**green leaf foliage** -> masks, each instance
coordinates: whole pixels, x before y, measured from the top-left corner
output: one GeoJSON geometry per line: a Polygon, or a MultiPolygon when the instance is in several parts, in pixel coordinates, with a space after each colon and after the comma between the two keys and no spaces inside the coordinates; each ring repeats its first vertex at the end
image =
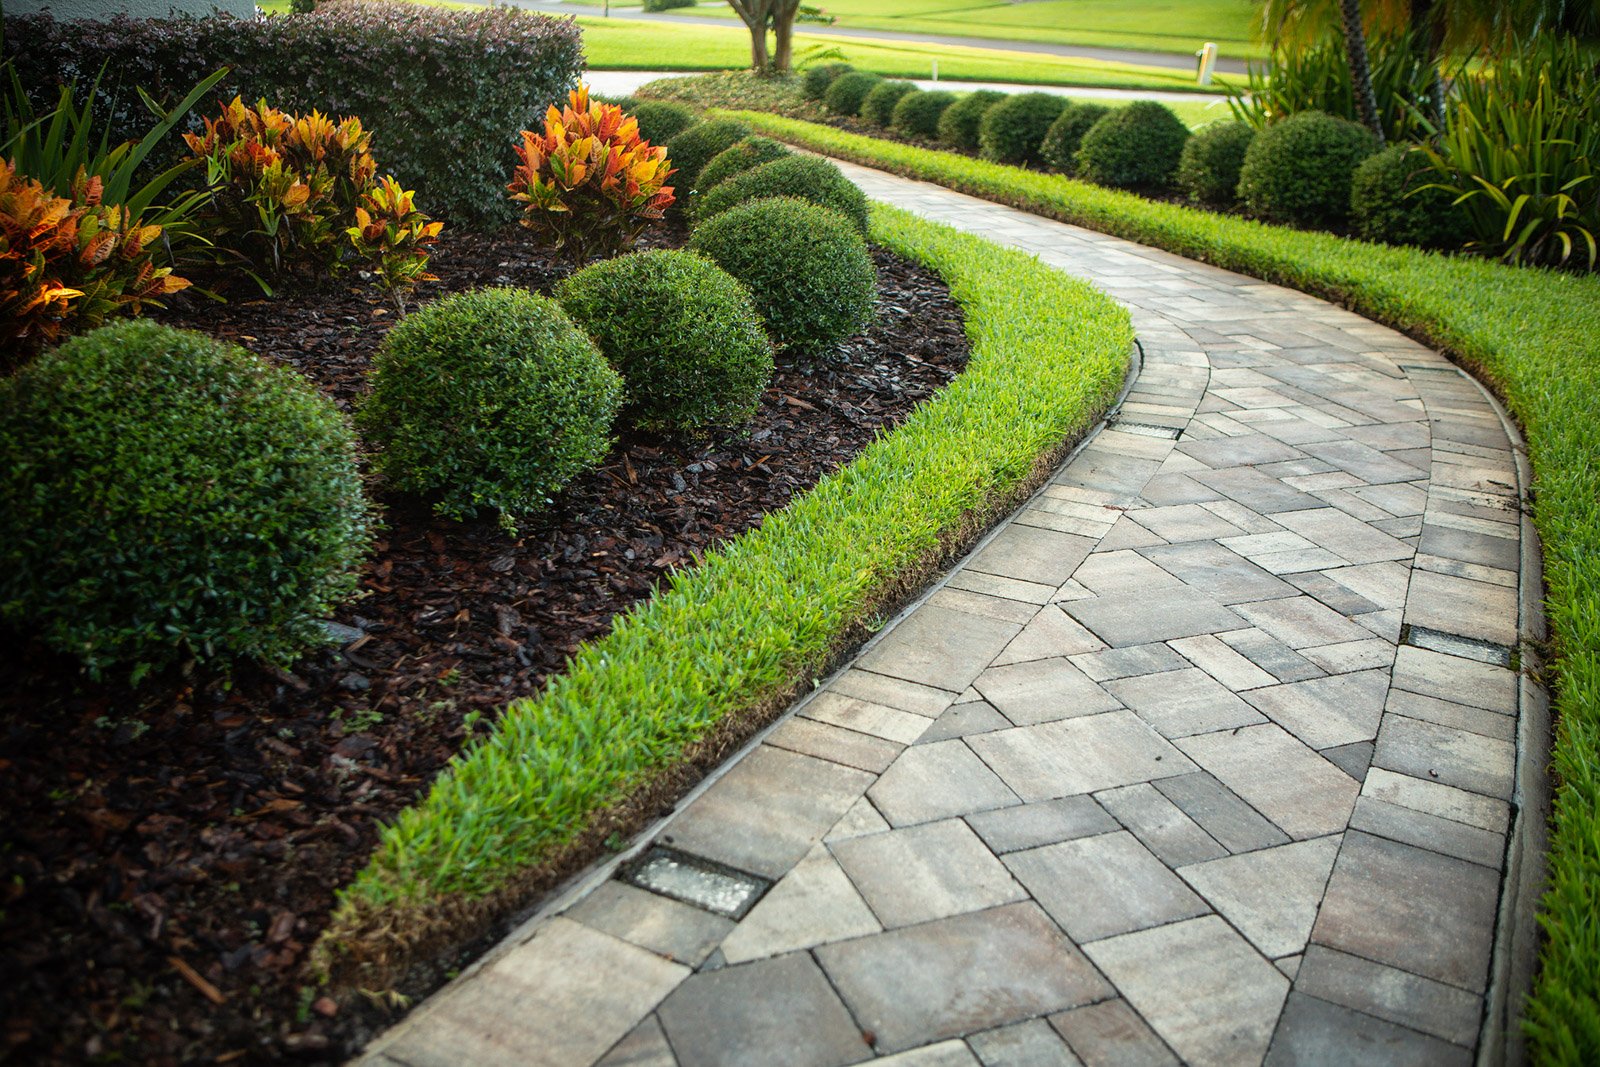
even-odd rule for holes
{"type": "Polygon", "coordinates": [[[860,117],[876,126],[887,128],[891,125],[895,107],[904,97],[919,91],[913,82],[901,80],[886,80],[874,86],[863,100],[860,110],[860,117]]]}
{"type": "Polygon", "coordinates": [[[854,68],[846,63],[832,63],[810,67],[801,77],[801,91],[807,100],[822,101],[833,82],[843,75],[851,72],[854,68]]]}
{"type": "Polygon", "coordinates": [[[519,289],[501,288],[454,294],[422,308],[393,327],[373,361],[372,392],[358,414],[367,437],[382,448],[374,463],[394,489],[426,496],[441,515],[462,520],[485,510],[499,514],[503,525],[513,528],[517,517],[540,509],[575,476],[599,464],[610,445],[609,429],[623,399],[621,380],[591,341],[552,300],[519,289]]]}
{"type": "Polygon", "coordinates": [[[743,123],[725,119],[713,119],[699,122],[678,134],[668,143],[669,159],[677,171],[672,180],[674,187],[678,189],[681,203],[685,193],[696,188],[701,169],[713,158],[749,135],[750,129],[743,123]]]}
{"type": "Polygon", "coordinates": [[[979,127],[979,150],[983,158],[1009,164],[1032,165],[1041,162],[1040,150],[1045,137],[1054,122],[1066,107],[1067,102],[1062,96],[1039,92],[1008,96],[984,112],[979,127]]]}
{"type": "Polygon", "coordinates": [[[868,200],[857,185],[843,175],[832,162],[811,156],[792,155],[744,171],[726,180],[704,194],[696,201],[695,218],[701,223],[737,205],[767,197],[789,197],[809,201],[836,211],[850,220],[863,235],[867,232],[870,218],[868,200]]]}
{"type": "Polygon", "coordinates": [[[1377,150],[1376,140],[1368,130],[1352,122],[1312,110],[1295,114],[1260,131],[1248,147],[1240,174],[1239,197],[1253,212],[1265,218],[1308,227],[1340,226],[1349,218],[1351,183],[1356,165],[1377,150]]]}
{"type": "Polygon", "coordinates": [[[638,121],[641,137],[655,145],[665,144],[675,136],[696,123],[699,118],[695,110],[685,105],[669,101],[651,100],[631,101],[623,110],[638,121]]]}
{"type": "Polygon", "coordinates": [[[1187,126],[1166,106],[1152,101],[1137,101],[1103,116],[1084,134],[1076,156],[1076,173],[1086,179],[1110,187],[1158,190],[1170,187],[1184,147],[1190,136],[1187,126]]]}
{"type": "Polygon", "coordinates": [[[829,85],[823,98],[826,108],[833,114],[845,116],[858,116],[868,94],[884,79],[878,75],[861,71],[851,71],[838,77],[829,85]]]}
{"type": "Polygon", "coordinates": [[[1111,111],[1110,107],[1090,102],[1071,102],[1051,125],[1042,142],[1040,152],[1042,162],[1050,168],[1066,174],[1073,174],[1077,168],[1076,155],[1084,136],[1100,119],[1111,111]]]}
{"type": "Polygon", "coordinates": [[[956,93],[938,90],[906,94],[896,103],[892,117],[892,126],[904,135],[932,140],[937,138],[939,121],[945,110],[954,104],[958,98],[956,93]]]}
{"type": "Polygon", "coordinates": [[[1425,154],[1410,145],[1392,145],[1360,162],[1352,176],[1351,219],[1354,231],[1369,241],[1437,248],[1462,247],[1467,224],[1466,214],[1454,206],[1451,194],[1431,183],[1436,179],[1425,154]]]}
{"type": "Polygon", "coordinates": [[[716,427],[734,427],[749,421],[774,371],[772,350],[748,290],[709,260],[688,252],[653,249],[593,264],[562,281],[554,295],[574,322],[590,336],[624,381],[624,416],[641,428],[668,432],[691,432],[716,427]]]}
{"type": "Polygon", "coordinates": [[[1246,153],[1257,132],[1248,123],[1233,121],[1212,123],[1200,129],[1184,144],[1175,176],[1176,186],[1194,202],[1227,208],[1236,202],[1240,173],[1246,153]]]}
{"type": "Polygon", "coordinates": [[[937,130],[939,142],[953,148],[974,152],[978,150],[981,122],[988,109],[1005,99],[1008,94],[992,90],[978,90],[961,97],[940,116],[937,130]]]}
{"type": "Polygon", "coordinates": [[[761,165],[784,158],[792,154],[788,148],[779,142],[764,137],[750,136],[742,139],[710,160],[701,171],[698,184],[702,195],[731,177],[761,165]]]}
{"type": "Polygon", "coordinates": [[[355,589],[357,569],[368,548],[369,509],[363,497],[352,435],[336,408],[296,374],[204,335],[137,320],[104,327],[64,343],[0,385],[0,609],[6,622],[81,660],[91,673],[126,669],[136,677],[192,659],[220,665],[251,658],[283,664],[324,638],[317,621],[355,589]]]}
{"type": "MultiPolygon", "coordinates": [[[[790,197],[775,197],[739,204],[696,226],[689,248],[710,258],[749,288],[775,345],[802,356],[821,356],[872,321],[876,295],[875,273],[863,237],[849,218],[831,209],[790,197]]],[[[736,178],[713,192],[720,192],[741,179],[736,178]]]]}

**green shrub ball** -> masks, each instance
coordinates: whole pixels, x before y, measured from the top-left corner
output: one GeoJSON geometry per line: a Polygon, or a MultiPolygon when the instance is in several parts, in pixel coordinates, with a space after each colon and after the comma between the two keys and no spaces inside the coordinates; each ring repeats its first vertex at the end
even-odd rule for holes
{"type": "Polygon", "coordinates": [[[702,168],[698,182],[700,193],[705,193],[729,178],[763,164],[788,157],[793,153],[782,143],[763,136],[750,136],[743,139],[717,155],[702,168]]]}
{"type": "Polygon", "coordinates": [[[1231,206],[1236,200],[1236,192],[1245,155],[1255,136],[1254,128],[1243,122],[1229,121],[1213,123],[1204,127],[1192,136],[1183,147],[1175,177],[1177,186],[1194,202],[1221,207],[1231,206]]]}
{"type": "Polygon", "coordinates": [[[609,430],[622,402],[622,381],[592,342],[552,300],[519,289],[497,288],[455,294],[423,307],[393,327],[374,359],[371,395],[360,411],[360,421],[370,440],[382,448],[376,464],[393,488],[431,498],[438,513],[460,520],[483,511],[498,512],[503,525],[514,530],[516,516],[539,510],[575,476],[599,464],[610,445],[609,430]]]}
{"type": "Polygon", "coordinates": [[[807,100],[822,101],[833,82],[843,75],[851,72],[855,68],[845,63],[833,63],[812,67],[805,72],[801,79],[802,94],[807,100]]]}
{"type": "Polygon", "coordinates": [[[1076,158],[1076,172],[1079,177],[1110,187],[1160,190],[1171,186],[1184,147],[1190,136],[1187,126],[1166,106],[1152,101],[1137,101],[1103,116],[1084,134],[1076,158]]]}
{"type": "Polygon", "coordinates": [[[698,225],[737,205],[767,197],[789,197],[809,201],[838,212],[848,218],[863,236],[867,234],[870,222],[870,206],[865,194],[830,161],[812,156],[792,155],[737,174],[711,189],[698,199],[695,210],[698,225]]]}
{"type": "Polygon", "coordinates": [[[1108,106],[1087,102],[1083,103],[1069,103],[1049,128],[1041,144],[1040,155],[1043,163],[1056,171],[1070,175],[1076,173],[1076,154],[1084,136],[1100,119],[1112,110],[1108,106]]]}
{"type": "Polygon", "coordinates": [[[256,659],[282,664],[326,637],[318,621],[356,588],[358,567],[369,546],[369,508],[363,496],[353,436],[334,405],[294,372],[272,366],[244,350],[199,334],[137,320],[101,328],[65,343],[0,385],[0,615],[8,624],[81,661],[94,676],[114,668],[134,678],[193,659],[204,662],[256,659]]]}
{"type": "Polygon", "coordinates": [[[696,188],[700,171],[713,158],[750,134],[750,130],[744,123],[729,119],[714,119],[699,122],[671,138],[667,145],[669,160],[677,172],[671,180],[674,187],[680,191],[679,199],[682,203],[682,193],[696,188]]]}
{"type": "Polygon", "coordinates": [[[751,418],[774,370],[772,349],[749,293],[740,283],[709,260],[690,252],[655,250],[623,256],[589,266],[560,282],[555,295],[572,320],[589,335],[624,381],[626,418],[643,429],[669,432],[686,432],[741,425],[751,418]]]}
{"type": "Polygon", "coordinates": [[[910,81],[894,80],[886,80],[875,85],[864,98],[860,110],[860,116],[867,121],[879,127],[887,128],[891,125],[895,108],[902,99],[919,91],[916,85],[910,81]]]}
{"type": "Polygon", "coordinates": [[[938,137],[938,124],[945,111],[957,101],[957,95],[951,92],[934,90],[912,93],[901,97],[895,106],[891,121],[893,128],[905,135],[932,140],[938,137]]]}
{"type": "Polygon", "coordinates": [[[978,151],[980,130],[982,119],[989,109],[1006,99],[1007,93],[990,90],[979,90],[962,97],[944,111],[939,120],[937,131],[939,141],[948,147],[963,151],[978,151]]]}
{"type": "Polygon", "coordinates": [[[1353,173],[1358,164],[1378,149],[1373,135],[1358,124],[1317,111],[1301,112],[1269,126],[1257,134],[1246,152],[1237,192],[1252,212],[1267,219],[1308,227],[1339,227],[1349,219],[1353,173]]]}
{"type": "Polygon", "coordinates": [[[985,112],[981,119],[979,131],[979,150],[983,158],[1006,164],[1031,165],[1041,162],[1040,150],[1046,134],[1065,108],[1067,102],[1063,97],[1046,93],[1027,93],[1009,96],[985,112]]]}
{"type": "Polygon", "coordinates": [[[1416,245],[1427,248],[1459,247],[1466,239],[1466,224],[1453,205],[1453,195],[1441,189],[1425,187],[1437,178],[1429,168],[1426,156],[1407,145],[1393,145],[1361,161],[1352,176],[1351,215],[1353,227],[1359,236],[1369,241],[1416,245]]]}
{"type": "Polygon", "coordinates": [[[693,109],[685,105],[670,101],[654,100],[641,100],[624,107],[625,112],[636,119],[642,137],[655,145],[664,144],[672,138],[697,123],[697,115],[693,109]]]}
{"type": "Polygon", "coordinates": [[[868,94],[883,80],[879,75],[860,71],[853,71],[836,78],[828,88],[823,99],[829,113],[845,116],[858,116],[868,94]]]}
{"type": "Polygon", "coordinates": [[[792,198],[767,198],[736,206],[699,226],[691,237],[690,248],[709,257],[748,288],[775,344],[803,357],[822,355],[867,326],[873,317],[876,288],[874,269],[863,238],[849,219],[830,209],[792,198]]]}

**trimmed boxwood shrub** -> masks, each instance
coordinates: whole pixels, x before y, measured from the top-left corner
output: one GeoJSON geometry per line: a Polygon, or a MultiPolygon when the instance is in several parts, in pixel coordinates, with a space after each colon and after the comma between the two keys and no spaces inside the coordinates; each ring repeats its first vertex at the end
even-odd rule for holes
{"type": "Polygon", "coordinates": [[[653,249],[593,264],[562,281],[555,297],[577,325],[588,333],[623,380],[626,417],[640,428],[663,431],[685,431],[741,425],[752,417],[774,370],[772,350],[749,293],[735,279],[707,259],[690,252],[653,249]]]}
{"type": "Polygon", "coordinates": [[[985,112],[979,126],[979,151],[984,158],[1003,163],[1017,165],[1037,164],[1041,160],[1040,151],[1042,143],[1051,126],[1063,111],[1067,102],[1063,97],[1047,93],[1025,93],[1007,97],[985,112]]]}
{"type": "Polygon", "coordinates": [[[173,107],[203,78],[225,65],[231,74],[206,97],[201,109],[210,114],[217,100],[265,98],[282,110],[358,116],[373,134],[372,151],[431,215],[465,225],[499,225],[515,216],[503,189],[519,130],[536,129],[545,109],[577,81],[583,68],[580,30],[572,21],[504,8],[459,11],[428,5],[347,1],[318,7],[313,14],[257,19],[195,17],[58,21],[46,16],[5,16],[4,51],[42,107],[53,106],[58,85],[74,81],[85,91],[103,66],[115,74],[101,79],[95,105],[97,129],[107,130],[111,143],[144,136],[151,116],[131,87],[139,86],[173,107]]]}
{"type": "Polygon", "coordinates": [[[1311,227],[1339,226],[1349,218],[1353,172],[1359,163],[1378,149],[1373,134],[1358,124],[1317,111],[1307,111],[1292,115],[1260,131],[1249,146],[1242,166],[1238,193],[1251,211],[1266,218],[1311,227]]]}
{"type": "Polygon", "coordinates": [[[802,77],[801,82],[802,95],[808,100],[822,101],[833,82],[843,75],[851,72],[854,68],[848,63],[832,63],[809,68],[802,77]]]}
{"type": "Polygon", "coordinates": [[[793,156],[764,164],[731,177],[698,199],[695,209],[696,222],[703,222],[737,205],[762,198],[783,196],[806,200],[834,210],[849,219],[864,236],[869,227],[870,209],[866,195],[830,161],[815,156],[793,156]]]}
{"type": "Polygon", "coordinates": [[[355,589],[357,568],[368,547],[369,510],[363,496],[353,437],[334,405],[293,372],[271,366],[240,347],[137,319],[102,328],[69,341],[0,385],[0,600],[0,614],[9,624],[82,661],[93,674],[126,667],[135,677],[191,659],[222,662],[252,657],[282,664],[325,637],[318,620],[355,589]]]}
{"type": "Polygon", "coordinates": [[[734,207],[696,228],[689,247],[709,257],[749,288],[775,345],[807,355],[824,353],[871,322],[875,302],[876,276],[863,237],[849,219],[835,211],[791,197],[763,199],[734,207]]]}
{"type": "Polygon", "coordinates": [[[741,140],[712,159],[702,170],[699,179],[700,190],[704,193],[731,177],[766,163],[785,158],[793,154],[788,147],[777,141],[762,136],[750,136],[741,140]]]}
{"type": "Polygon", "coordinates": [[[1171,185],[1185,144],[1191,135],[1187,127],[1167,106],[1151,101],[1138,101],[1104,115],[1084,134],[1076,158],[1078,176],[1111,187],[1162,189],[1171,185]]]}
{"type": "Polygon", "coordinates": [[[1111,107],[1091,102],[1070,102],[1049,128],[1041,144],[1040,155],[1045,165],[1068,175],[1076,172],[1076,155],[1083,137],[1101,118],[1110,113],[1111,107]]]}
{"type": "Polygon", "coordinates": [[[1407,145],[1393,145],[1363,160],[1352,173],[1351,218],[1355,232],[1365,240],[1439,248],[1459,247],[1466,239],[1464,222],[1455,212],[1452,195],[1441,189],[1424,187],[1436,178],[1428,168],[1426,156],[1407,145]]]}
{"type": "Polygon", "coordinates": [[[990,90],[979,90],[962,97],[943,112],[938,123],[938,138],[945,146],[965,151],[977,151],[979,147],[979,136],[982,119],[988,110],[1008,97],[1004,92],[990,90]]]}
{"type": "Polygon", "coordinates": [[[373,359],[372,392],[358,415],[369,438],[383,449],[374,463],[394,488],[431,497],[439,514],[458,519],[472,517],[482,509],[500,512],[502,525],[513,528],[515,516],[539,509],[574,476],[598,464],[609,448],[609,428],[621,404],[622,382],[591,341],[552,300],[519,289],[497,288],[454,294],[426,306],[395,325],[373,359]]]}
{"type": "Polygon", "coordinates": [[[663,144],[699,121],[695,110],[677,102],[657,100],[632,101],[624,110],[637,120],[641,136],[653,144],[663,144]]]}
{"type": "Polygon", "coordinates": [[[824,96],[824,102],[828,110],[837,115],[858,116],[866,97],[883,79],[879,75],[861,71],[851,71],[836,78],[829,86],[824,96]]]}
{"type": "Polygon", "coordinates": [[[750,134],[749,127],[735,119],[712,119],[697,123],[673,137],[668,144],[669,159],[677,172],[670,181],[679,192],[679,205],[684,203],[684,193],[695,188],[701,169],[713,158],[750,134]]]}
{"type": "Polygon", "coordinates": [[[1217,206],[1228,206],[1235,202],[1241,167],[1247,150],[1255,135],[1255,129],[1243,121],[1213,122],[1197,132],[1185,143],[1175,176],[1176,184],[1192,201],[1217,206]]]}
{"type": "Polygon", "coordinates": [[[905,97],[920,91],[913,82],[898,80],[887,80],[879,83],[872,88],[863,100],[860,111],[862,118],[880,127],[887,127],[891,124],[895,107],[905,97]]]}
{"type": "Polygon", "coordinates": [[[904,135],[931,139],[937,138],[939,121],[945,110],[957,101],[956,93],[940,90],[933,90],[906,94],[896,103],[892,117],[892,126],[904,135]]]}
{"type": "Polygon", "coordinates": [[[659,12],[673,9],[693,7],[697,5],[697,0],[643,0],[643,10],[647,12],[659,12]]]}

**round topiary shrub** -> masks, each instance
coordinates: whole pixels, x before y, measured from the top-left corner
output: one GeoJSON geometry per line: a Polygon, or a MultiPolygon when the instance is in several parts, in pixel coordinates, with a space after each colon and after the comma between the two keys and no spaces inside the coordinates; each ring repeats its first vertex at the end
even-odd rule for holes
{"type": "Polygon", "coordinates": [[[788,197],[763,199],[733,207],[695,229],[689,248],[708,256],[747,287],[766,323],[769,335],[778,346],[806,355],[824,353],[870,323],[874,311],[876,278],[864,240],[848,219],[833,210],[788,197]]]}
{"type": "Polygon", "coordinates": [[[204,335],[137,320],[111,325],[70,340],[0,385],[0,611],[6,622],[81,661],[95,676],[115,666],[139,676],[192,658],[208,662],[257,657],[280,665],[326,637],[318,621],[356,588],[356,571],[369,545],[369,509],[363,497],[353,436],[335,407],[300,376],[204,335]]]}
{"type": "Polygon", "coordinates": [[[1076,172],[1076,155],[1084,135],[1101,118],[1110,112],[1110,107],[1090,102],[1071,102],[1051,125],[1041,144],[1040,155],[1046,165],[1062,173],[1070,175],[1076,172]]]}
{"type": "Polygon", "coordinates": [[[1007,93],[990,90],[979,90],[962,97],[944,111],[939,120],[937,132],[939,140],[948,147],[970,152],[978,150],[981,121],[989,109],[1006,99],[1007,93]]]}
{"type": "Polygon", "coordinates": [[[657,100],[644,100],[636,102],[623,110],[637,120],[641,136],[653,144],[663,144],[696,123],[697,115],[692,108],[676,102],[657,100]]]}
{"type": "Polygon", "coordinates": [[[828,111],[837,115],[858,116],[866,97],[883,79],[878,75],[861,71],[851,71],[836,78],[828,87],[823,99],[828,111]]]}
{"type": "Polygon", "coordinates": [[[1188,128],[1168,107],[1152,101],[1137,101],[1103,116],[1083,136],[1076,158],[1076,172],[1079,177],[1111,187],[1162,189],[1170,186],[1185,144],[1190,136],[1188,128]]]}
{"type": "Polygon", "coordinates": [[[1176,185],[1193,201],[1218,206],[1228,206],[1235,202],[1241,167],[1247,150],[1255,135],[1255,129],[1242,121],[1213,122],[1194,134],[1184,145],[1175,176],[1176,185]]]}
{"type": "Polygon", "coordinates": [[[623,379],[625,415],[635,425],[645,429],[671,432],[740,425],[750,419],[774,370],[772,351],[760,318],[745,287],[709,260],[690,252],[654,249],[593,264],[565,279],[556,289],[556,297],[573,321],[589,335],[623,379]]]}
{"type": "Polygon", "coordinates": [[[679,204],[684,203],[684,193],[695,188],[700,171],[713,158],[750,134],[749,128],[740,121],[728,119],[713,119],[700,122],[675,135],[668,144],[669,161],[677,171],[670,181],[679,192],[679,204]]]}
{"type": "Polygon", "coordinates": [[[836,211],[848,218],[863,236],[868,232],[870,212],[869,204],[865,194],[830,161],[813,156],[793,156],[767,163],[731,177],[699,197],[695,207],[695,216],[698,225],[737,205],[762,198],[786,196],[809,201],[836,211]]]}
{"type": "Polygon", "coordinates": [[[951,92],[935,90],[931,91],[921,91],[902,96],[895,106],[891,121],[894,128],[905,135],[929,139],[937,138],[939,121],[944,112],[957,101],[957,95],[951,92]]]}
{"type": "Polygon", "coordinates": [[[887,127],[891,124],[895,107],[903,98],[920,91],[915,84],[909,81],[887,80],[879,83],[872,88],[863,100],[860,111],[860,117],[879,127],[887,127]]]}
{"type": "Polygon", "coordinates": [[[1022,165],[1036,164],[1041,161],[1040,150],[1045,136],[1066,105],[1065,98],[1047,93],[1025,93],[1007,97],[984,113],[979,127],[979,150],[983,158],[1007,164],[1022,165]]]}
{"type": "Polygon", "coordinates": [[[1317,111],[1297,113],[1260,131],[1249,146],[1241,170],[1238,194],[1252,212],[1269,219],[1311,227],[1339,226],[1349,219],[1352,175],[1357,164],[1377,150],[1375,137],[1361,125],[1317,111]]]}
{"type": "Polygon", "coordinates": [[[393,488],[433,498],[436,512],[457,519],[472,517],[482,509],[500,512],[502,524],[514,529],[514,516],[539,509],[574,476],[598,464],[609,448],[609,428],[621,405],[622,381],[596,348],[554,301],[516,288],[494,288],[455,294],[423,307],[393,327],[374,360],[371,394],[358,415],[369,438],[384,449],[375,462],[393,488]]]}
{"type": "Polygon", "coordinates": [[[843,75],[851,72],[854,68],[846,63],[833,63],[812,67],[805,72],[801,80],[802,95],[808,100],[822,101],[828,89],[835,80],[843,75]]]}
{"type": "Polygon", "coordinates": [[[1465,239],[1463,222],[1456,213],[1451,194],[1440,189],[1425,187],[1435,179],[1423,154],[1406,145],[1393,145],[1363,160],[1352,173],[1351,218],[1356,233],[1366,240],[1435,248],[1459,247],[1465,239]]]}
{"type": "Polygon", "coordinates": [[[715,157],[702,168],[699,177],[699,188],[702,194],[729,178],[763,164],[788,157],[793,153],[783,144],[765,137],[752,135],[741,140],[715,157]]]}

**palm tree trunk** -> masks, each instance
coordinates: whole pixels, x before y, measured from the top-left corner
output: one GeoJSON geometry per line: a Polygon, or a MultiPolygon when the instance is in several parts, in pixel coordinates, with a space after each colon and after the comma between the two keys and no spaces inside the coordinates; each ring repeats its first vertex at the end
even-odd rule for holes
{"type": "Polygon", "coordinates": [[[1364,123],[1376,136],[1380,145],[1386,141],[1371,77],[1359,0],[1340,0],[1341,19],[1357,109],[1364,123]]]}

